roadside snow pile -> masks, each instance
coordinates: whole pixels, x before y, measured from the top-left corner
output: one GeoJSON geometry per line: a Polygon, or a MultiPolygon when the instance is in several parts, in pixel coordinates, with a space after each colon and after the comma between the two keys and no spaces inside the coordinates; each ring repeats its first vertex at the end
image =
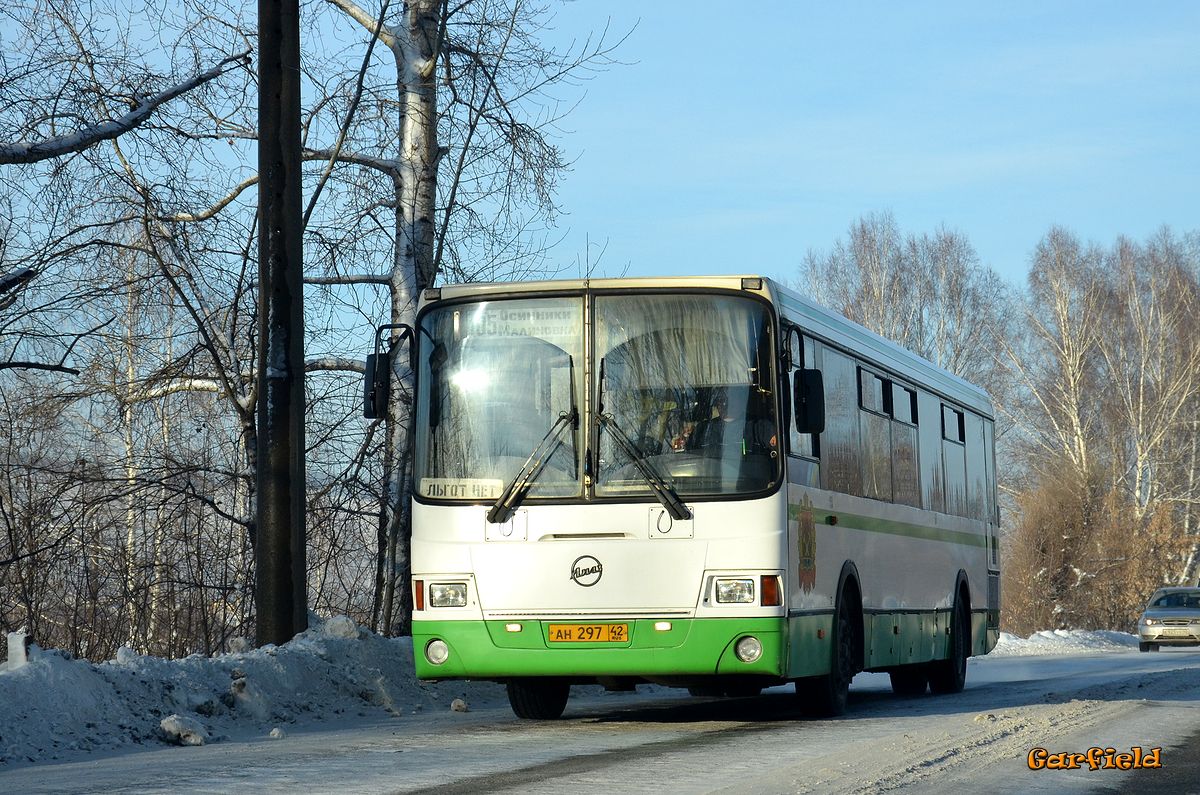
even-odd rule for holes
{"type": "Polygon", "coordinates": [[[197,654],[177,661],[155,658],[120,649],[116,660],[95,664],[55,650],[32,649],[27,664],[14,670],[0,670],[0,767],[78,756],[82,752],[139,744],[216,742],[235,737],[266,736],[278,726],[373,714],[399,716],[425,710],[449,710],[456,699],[473,705],[505,702],[503,687],[488,683],[449,682],[431,686],[414,680],[411,638],[384,638],[359,627],[346,617],[336,617],[308,630],[286,644],[207,658],[197,654]]]}
{"type": "Polygon", "coordinates": [[[1060,630],[1048,630],[1035,633],[1026,639],[1001,631],[998,644],[988,656],[1070,655],[1102,652],[1125,651],[1137,647],[1138,641],[1135,635],[1116,631],[1060,630]]]}

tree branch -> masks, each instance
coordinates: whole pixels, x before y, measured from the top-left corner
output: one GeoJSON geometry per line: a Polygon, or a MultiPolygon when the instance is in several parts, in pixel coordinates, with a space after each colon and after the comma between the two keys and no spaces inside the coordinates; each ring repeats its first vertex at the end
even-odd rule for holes
{"type": "Polygon", "coordinates": [[[38,370],[60,372],[76,375],[80,374],[79,370],[60,364],[56,364],[28,361],[8,361],[6,362],[0,362],[0,370],[11,369],[17,369],[38,370]]]}
{"type": "Polygon", "coordinates": [[[365,373],[365,365],[363,361],[333,356],[311,358],[305,361],[304,372],[325,371],[341,371],[346,372],[365,373]]]}
{"type": "Polygon", "coordinates": [[[250,50],[225,58],[218,65],[143,101],[131,111],[118,119],[102,122],[74,133],[54,137],[30,144],[21,143],[0,145],[0,164],[29,164],[82,151],[100,142],[113,139],[140,126],[148,120],[159,106],[222,75],[230,64],[248,65],[250,61],[250,50]]]}

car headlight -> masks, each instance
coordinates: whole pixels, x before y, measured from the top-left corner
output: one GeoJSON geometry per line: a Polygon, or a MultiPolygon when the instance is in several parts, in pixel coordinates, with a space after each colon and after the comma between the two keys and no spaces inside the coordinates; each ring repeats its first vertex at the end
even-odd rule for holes
{"type": "Polygon", "coordinates": [[[460,582],[458,583],[434,583],[429,586],[430,606],[435,607],[464,607],[467,602],[467,583],[460,582]]]}
{"type": "Polygon", "coordinates": [[[715,586],[716,602],[721,603],[737,603],[741,604],[754,603],[755,599],[754,584],[753,578],[739,578],[737,579],[717,579],[715,586]]]}
{"type": "Polygon", "coordinates": [[[1152,626],[1161,623],[1160,620],[1152,618],[1143,618],[1142,623],[1148,626],[1152,626]]]}

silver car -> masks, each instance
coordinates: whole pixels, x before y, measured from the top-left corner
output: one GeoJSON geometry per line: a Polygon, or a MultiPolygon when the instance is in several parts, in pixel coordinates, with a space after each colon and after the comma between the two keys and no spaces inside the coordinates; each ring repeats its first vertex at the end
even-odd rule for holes
{"type": "Polygon", "coordinates": [[[1200,587],[1163,587],[1153,594],[1138,622],[1139,647],[1141,652],[1157,651],[1161,645],[1182,646],[1200,645],[1200,587]]]}

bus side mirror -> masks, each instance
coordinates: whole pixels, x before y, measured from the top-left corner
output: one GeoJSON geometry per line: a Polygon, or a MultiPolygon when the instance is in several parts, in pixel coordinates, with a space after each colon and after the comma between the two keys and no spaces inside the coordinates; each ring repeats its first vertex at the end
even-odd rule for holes
{"type": "Polygon", "coordinates": [[[390,388],[390,375],[389,358],[387,353],[367,354],[364,378],[364,391],[363,416],[368,419],[376,419],[386,415],[386,409],[390,388]]]}
{"type": "Polygon", "coordinates": [[[797,432],[819,434],[825,430],[825,407],[822,371],[815,369],[799,369],[794,373],[793,391],[795,424],[797,432]]]}
{"type": "Polygon", "coordinates": [[[391,377],[390,356],[388,351],[381,352],[381,339],[384,332],[393,329],[401,331],[391,345],[397,345],[407,340],[410,367],[415,367],[415,351],[413,329],[406,324],[385,324],[376,329],[374,348],[374,353],[367,356],[365,366],[363,416],[368,419],[375,419],[386,416],[391,377]]]}

